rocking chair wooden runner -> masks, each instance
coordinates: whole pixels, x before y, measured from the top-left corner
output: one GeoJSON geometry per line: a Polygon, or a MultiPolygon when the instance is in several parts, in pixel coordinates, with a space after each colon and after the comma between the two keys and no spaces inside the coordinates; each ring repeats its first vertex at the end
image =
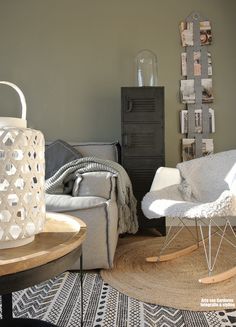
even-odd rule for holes
{"type": "MultiPolygon", "coordinates": [[[[158,256],[151,257],[147,257],[146,261],[151,263],[171,260],[190,253],[196,250],[203,245],[208,271],[208,276],[199,279],[199,282],[207,284],[220,282],[236,275],[236,266],[232,267],[231,269],[214,275],[213,272],[222,244],[223,240],[227,242],[235,248],[235,255],[232,261],[236,264],[236,233],[231,222],[232,217],[236,217],[235,175],[236,151],[227,151],[235,155],[234,164],[230,164],[224,168],[229,170],[226,179],[228,178],[228,183],[223,183],[225,189],[215,201],[206,202],[190,201],[184,200],[183,195],[180,190],[180,186],[183,181],[183,177],[186,172],[186,165],[190,165],[190,176],[194,171],[191,167],[191,162],[176,165],[180,169],[174,168],[166,168],[162,167],[158,169],[155,176],[149,193],[146,194],[142,202],[142,210],[147,218],[159,218],[164,216],[172,218],[172,224],[169,226],[165,241],[158,256]],[[195,240],[194,244],[182,249],[168,254],[164,254],[165,250],[184,228],[187,228],[195,240]],[[213,258],[212,247],[212,237],[219,236],[218,246],[213,258]],[[186,223],[186,219],[194,220],[195,224],[195,233],[186,223]],[[218,223],[219,218],[224,221],[223,226],[218,223]],[[176,218],[178,222],[177,227],[177,232],[172,232],[176,227],[176,218]],[[207,237],[204,236],[204,229],[208,230],[207,237]],[[233,166],[233,170],[228,168],[233,166]]],[[[198,158],[190,161],[201,160],[197,164],[197,168],[195,172],[200,180],[201,163],[206,163],[206,158],[198,158]]],[[[216,162],[223,157],[221,154],[216,155],[216,162]]],[[[215,158],[211,160],[209,170],[214,163],[215,158]]],[[[220,185],[216,179],[216,181],[217,187],[220,185]]],[[[214,184],[210,185],[214,189],[214,184]]],[[[213,177],[217,179],[213,173],[213,177]]]]}

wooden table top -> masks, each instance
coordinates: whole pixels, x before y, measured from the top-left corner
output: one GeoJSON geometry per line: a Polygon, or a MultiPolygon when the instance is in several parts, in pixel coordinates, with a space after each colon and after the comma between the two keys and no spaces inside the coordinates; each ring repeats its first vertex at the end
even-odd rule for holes
{"type": "Polygon", "coordinates": [[[0,277],[3,276],[31,269],[31,268],[38,267],[61,257],[67,254],[82,245],[86,235],[86,226],[84,222],[79,219],[66,214],[50,213],[46,213],[46,221],[44,231],[34,236],[35,240],[29,244],[9,249],[2,249],[0,252],[0,277]]]}

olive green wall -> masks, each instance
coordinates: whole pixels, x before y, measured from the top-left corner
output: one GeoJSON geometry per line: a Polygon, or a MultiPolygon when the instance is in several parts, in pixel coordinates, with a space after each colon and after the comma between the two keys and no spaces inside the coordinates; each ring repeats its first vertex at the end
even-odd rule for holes
{"type": "MultiPolygon", "coordinates": [[[[212,21],[213,43],[209,49],[212,53],[213,65],[213,85],[215,96],[214,107],[216,115],[215,152],[236,147],[235,127],[236,117],[235,95],[236,91],[236,44],[235,40],[236,26],[236,0],[26,0],[0,0],[0,80],[8,80],[14,82],[21,87],[27,99],[29,126],[43,130],[47,140],[62,138],[66,140],[95,141],[108,141],[120,139],[120,86],[134,86],[134,57],[140,49],[149,48],[158,55],[158,84],[165,87],[166,147],[166,164],[173,166],[180,160],[180,141],[178,113],[183,106],[179,103],[180,56],[181,48],[178,28],[179,22],[195,9],[212,21]]],[[[19,105],[17,98],[11,90],[1,87],[0,115],[16,115],[19,105]]]]}

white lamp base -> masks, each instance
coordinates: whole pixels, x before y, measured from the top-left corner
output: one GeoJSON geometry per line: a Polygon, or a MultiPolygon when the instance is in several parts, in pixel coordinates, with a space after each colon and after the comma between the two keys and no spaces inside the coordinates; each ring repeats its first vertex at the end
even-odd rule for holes
{"type": "Polygon", "coordinates": [[[0,249],[4,249],[17,247],[25,245],[32,242],[33,240],[34,242],[35,237],[34,235],[32,236],[31,237],[17,240],[5,241],[0,241],[0,249]]]}

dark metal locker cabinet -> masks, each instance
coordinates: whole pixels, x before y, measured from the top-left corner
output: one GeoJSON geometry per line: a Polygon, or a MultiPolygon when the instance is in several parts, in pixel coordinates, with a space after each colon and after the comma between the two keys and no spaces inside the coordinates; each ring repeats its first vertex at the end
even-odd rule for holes
{"type": "Polygon", "coordinates": [[[122,143],[121,150],[121,162],[130,177],[133,187],[134,194],[138,202],[138,216],[140,229],[151,229],[163,235],[166,233],[165,218],[155,219],[147,219],[143,214],[141,208],[141,202],[143,197],[150,189],[156,170],[161,166],[165,165],[164,130],[164,87],[121,87],[121,103],[122,107],[121,116],[122,143]]]}

